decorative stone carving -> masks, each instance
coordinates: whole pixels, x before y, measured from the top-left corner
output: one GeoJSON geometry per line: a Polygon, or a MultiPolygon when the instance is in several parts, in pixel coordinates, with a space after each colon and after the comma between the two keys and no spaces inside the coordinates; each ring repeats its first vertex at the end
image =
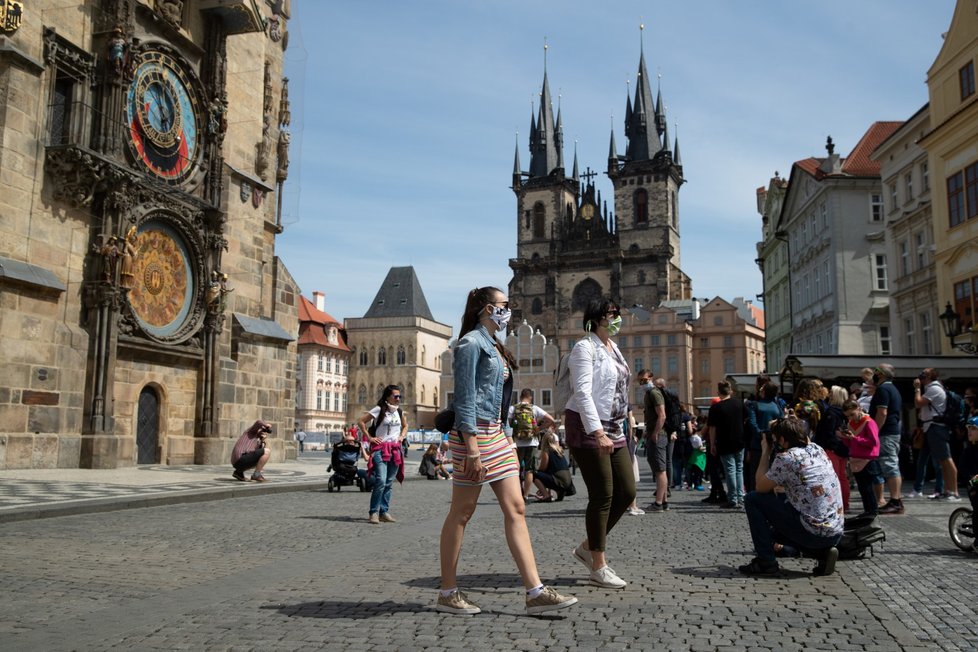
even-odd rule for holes
{"type": "Polygon", "coordinates": [[[177,27],[182,26],[183,18],[183,0],[156,0],[156,11],[168,22],[177,27]]]}
{"type": "Polygon", "coordinates": [[[282,21],[280,17],[274,15],[267,18],[268,26],[268,30],[269,38],[274,42],[278,42],[283,38],[282,21]]]}
{"type": "Polygon", "coordinates": [[[271,144],[271,131],[273,104],[273,92],[271,78],[271,63],[266,60],[264,76],[263,117],[262,137],[256,148],[256,155],[255,170],[259,177],[264,178],[269,167],[269,163],[271,144]]]}
{"type": "Polygon", "coordinates": [[[248,180],[242,179],[240,183],[240,201],[243,203],[247,202],[250,198],[252,194],[252,185],[248,180]]]}
{"type": "Polygon", "coordinates": [[[289,95],[288,85],[290,80],[286,77],[282,79],[282,85],[280,95],[279,112],[278,123],[280,128],[288,127],[291,123],[291,115],[289,95]]]}
{"type": "Polygon", "coordinates": [[[134,278],[134,268],[137,251],[135,246],[136,234],[136,226],[131,226],[123,240],[118,243],[121,253],[120,286],[127,290],[133,288],[134,278]]]}
{"type": "Polygon", "coordinates": [[[129,45],[121,26],[116,26],[107,42],[106,54],[110,69],[117,77],[121,77],[126,72],[129,45]]]}
{"type": "Polygon", "coordinates": [[[227,101],[226,96],[215,96],[209,105],[208,122],[208,134],[216,140],[220,146],[227,128],[227,101]]]}
{"type": "Polygon", "coordinates": [[[289,156],[290,134],[286,131],[280,131],[277,150],[278,162],[278,166],[276,172],[276,181],[280,183],[285,181],[288,175],[289,161],[289,156]]]}

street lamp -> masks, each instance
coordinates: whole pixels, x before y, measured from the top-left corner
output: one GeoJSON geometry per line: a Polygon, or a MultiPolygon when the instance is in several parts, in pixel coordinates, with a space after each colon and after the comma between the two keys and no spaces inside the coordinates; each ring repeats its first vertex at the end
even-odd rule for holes
{"type": "Polygon", "coordinates": [[[958,343],[954,341],[962,332],[960,315],[954,311],[949,301],[945,310],[939,317],[942,323],[944,333],[949,340],[952,347],[972,355],[978,355],[978,332],[973,328],[969,328],[972,342],[958,343]]]}

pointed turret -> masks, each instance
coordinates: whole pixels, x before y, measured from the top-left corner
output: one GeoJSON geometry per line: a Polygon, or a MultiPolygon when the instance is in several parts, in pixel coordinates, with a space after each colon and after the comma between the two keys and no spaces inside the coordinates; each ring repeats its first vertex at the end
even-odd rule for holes
{"type": "Polygon", "coordinates": [[[663,128],[662,130],[661,137],[662,149],[668,151],[669,147],[669,136],[667,126],[666,124],[663,124],[663,128]]]}
{"type": "Polygon", "coordinates": [[[611,133],[608,160],[608,170],[609,174],[618,170],[618,157],[617,153],[614,133],[614,129],[612,127],[611,133]]]}
{"type": "MultiPolygon", "coordinates": [[[[655,110],[655,119],[657,131],[661,135],[666,129],[666,118],[662,99],[661,86],[657,92],[657,96],[655,110]]],[[[668,146],[668,139],[663,139],[664,146],[668,146]]]]}
{"type": "Polygon", "coordinates": [[[535,122],[535,130],[536,138],[531,138],[531,159],[529,172],[531,177],[544,177],[549,175],[555,168],[559,167],[558,136],[555,123],[547,74],[545,70],[541,95],[541,101],[537,118],[535,122]]]}
{"type": "Polygon", "coordinates": [[[673,160],[676,166],[680,166],[682,165],[680,153],[680,149],[678,141],[678,132],[674,140],[673,154],[673,160]]]}
{"type": "Polygon", "coordinates": [[[563,135],[561,110],[558,106],[558,110],[556,126],[556,137],[555,142],[557,150],[557,168],[564,170],[563,145],[563,135]]]}
{"type": "Polygon", "coordinates": [[[579,172],[577,150],[576,142],[575,141],[574,156],[572,172],[572,178],[575,182],[579,182],[579,172]]]}
{"type": "Polygon", "coordinates": [[[626,157],[631,161],[651,160],[661,148],[661,143],[656,126],[656,115],[649,85],[648,75],[643,52],[640,56],[639,68],[634,101],[630,114],[626,120],[626,134],[629,140],[626,157]]]}
{"type": "Polygon", "coordinates": [[[515,147],[514,164],[512,175],[512,188],[517,191],[521,186],[521,171],[519,157],[519,148],[518,139],[515,147]]]}

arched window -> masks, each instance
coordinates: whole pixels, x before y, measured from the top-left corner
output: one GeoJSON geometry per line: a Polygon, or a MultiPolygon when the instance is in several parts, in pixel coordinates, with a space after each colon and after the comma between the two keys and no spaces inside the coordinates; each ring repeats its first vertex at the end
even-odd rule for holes
{"type": "Polygon", "coordinates": [[[433,394],[432,396],[433,400],[433,404],[436,409],[438,408],[438,388],[437,386],[433,388],[433,394]]]}
{"type": "Polygon", "coordinates": [[[537,315],[542,314],[543,310],[542,302],[539,298],[535,298],[532,302],[531,309],[531,314],[537,315]]]}
{"type": "Polygon", "coordinates": [[[636,223],[647,223],[649,218],[648,211],[648,192],[644,189],[638,189],[634,194],[634,214],[636,223]]]}
{"type": "Polygon", "coordinates": [[[378,350],[377,359],[377,364],[380,366],[386,366],[387,362],[387,355],[386,350],[383,346],[378,350]]]}
{"type": "Polygon", "coordinates": [[[545,209],[543,203],[539,202],[533,207],[533,238],[545,238],[545,209]]]}
{"type": "Polygon", "coordinates": [[[396,365],[402,365],[406,364],[406,356],[404,347],[399,345],[397,349],[396,356],[396,365]]]}
{"type": "Polygon", "coordinates": [[[578,311],[582,312],[586,309],[589,302],[593,299],[600,299],[602,296],[602,289],[599,283],[589,277],[580,282],[574,289],[572,297],[572,308],[575,312],[578,311]]]}
{"type": "Polygon", "coordinates": [[[566,220],[569,225],[573,217],[573,204],[568,203],[565,210],[566,220]]]}
{"type": "Polygon", "coordinates": [[[673,228],[678,228],[678,222],[677,205],[676,203],[677,199],[675,191],[670,191],[671,198],[670,207],[671,211],[672,223],[673,228]]]}
{"type": "Polygon", "coordinates": [[[421,351],[421,358],[420,362],[423,367],[426,363],[426,347],[422,344],[421,351]]]}
{"type": "Polygon", "coordinates": [[[365,386],[361,384],[358,389],[357,398],[360,405],[366,404],[367,400],[367,390],[365,386]]]}
{"type": "Polygon", "coordinates": [[[423,385],[421,386],[420,395],[420,403],[423,405],[425,402],[425,386],[423,385]]]}
{"type": "Polygon", "coordinates": [[[369,363],[368,353],[366,349],[359,351],[359,362],[360,366],[367,366],[369,363]]]}

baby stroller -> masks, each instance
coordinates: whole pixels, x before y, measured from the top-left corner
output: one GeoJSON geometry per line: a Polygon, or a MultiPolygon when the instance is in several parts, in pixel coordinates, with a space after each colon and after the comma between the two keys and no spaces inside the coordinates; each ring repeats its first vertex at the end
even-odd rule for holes
{"type": "Polygon", "coordinates": [[[360,445],[356,442],[338,442],[332,447],[331,462],[326,471],[334,473],[329,479],[327,485],[328,492],[339,491],[341,487],[354,485],[358,486],[361,492],[367,491],[369,487],[366,471],[356,468],[361,454],[360,445]]]}

